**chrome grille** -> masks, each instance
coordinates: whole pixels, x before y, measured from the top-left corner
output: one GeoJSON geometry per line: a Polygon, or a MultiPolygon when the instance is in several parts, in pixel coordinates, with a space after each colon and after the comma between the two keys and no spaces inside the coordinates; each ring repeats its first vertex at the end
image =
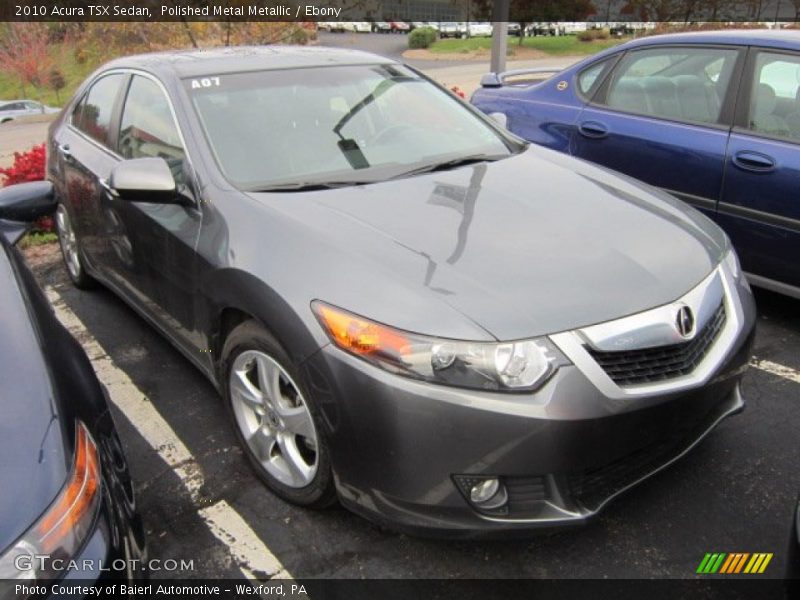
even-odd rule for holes
{"type": "Polygon", "coordinates": [[[587,346],[586,350],[603,369],[614,382],[621,386],[625,386],[657,382],[672,379],[690,374],[704,358],[725,325],[726,313],[723,301],[705,326],[692,340],[677,344],[626,351],[613,352],[597,351],[587,346]]]}

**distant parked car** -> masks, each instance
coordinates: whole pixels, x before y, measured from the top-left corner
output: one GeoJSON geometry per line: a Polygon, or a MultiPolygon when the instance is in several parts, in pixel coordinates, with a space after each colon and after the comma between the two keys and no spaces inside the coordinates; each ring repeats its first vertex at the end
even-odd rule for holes
{"type": "Polygon", "coordinates": [[[550,22],[536,22],[538,23],[533,23],[526,27],[526,34],[531,37],[542,36],[552,36],[563,35],[563,30],[558,23],[550,22]]]}
{"type": "Polygon", "coordinates": [[[381,33],[389,33],[392,31],[391,24],[388,22],[380,21],[376,21],[372,23],[372,32],[381,33]]]}
{"type": "Polygon", "coordinates": [[[389,22],[391,33],[408,33],[411,28],[409,24],[405,22],[401,21],[391,21],[389,22]]]}
{"type": "Polygon", "coordinates": [[[492,37],[493,28],[492,24],[485,22],[476,22],[474,23],[470,22],[467,27],[468,35],[471,37],[492,37]]]}
{"type": "Polygon", "coordinates": [[[317,25],[318,29],[330,32],[341,33],[345,31],[345,22],[337,22],[318,22],[317,25]]]}
{"type": "Polygon", "coordinates": [[[507,34],[511,36],[520,37],[523,33],[519,23],[513,22],[509,22],[507,28],[507,34]]]}
{"type": "Polygon", "coordinates": [[[65,578],[80,579],[87,583],[106,578],[131,578],[143,576],[141,560],[146,556],[142,523],[136,511],[131,478],[104,392],[82,348],[57,319],[50,305],[13,243],[26,232],[28,223],[57,209],[51,182],[34,182],[10,186],[0,190],[0,304],[3,308],[1,317],[0,360],[0,409],[3,415],[0,427],[0,486],[7,491],[0,495],[0,578],[5,586],[16,583],[40,584],[65,578]]]}
{"type": "Polygon", "coordinates": [[[367,21],[362,21],[360,22],[347,22],[343,23],[345,30],[358,33],[368,33],[372,31],[371,23],[367,21]]]}
{"type": "Polygon", "coordinates": [[[59,108],[48,106],[36,101],[30,100],[18,100],[16,101],[10,101],[0,102],[0,123],[8,122],[20,117],[43,114],[54,114],[60,112],[59,108]]]}
{"type": "Polygon", "coordinates": [[[658,187],[697,207],[719,223],[732,239],[752,283],[800,298],[800,200],[800,32],[788,30],[751,30],[680,34],[642,38],[595,55],[537,85],[506,85],[520,71],[487,75],[471,101],[484,112],[501,114],[510,130],[528,140],[614,169],[658,187]]]}
{"type": "Polygon", "coordinates": [[[451,22],[442,22],[439,27],[439,38],[461,38],[467,36],[467,29],[465,23],[451,22]]]}

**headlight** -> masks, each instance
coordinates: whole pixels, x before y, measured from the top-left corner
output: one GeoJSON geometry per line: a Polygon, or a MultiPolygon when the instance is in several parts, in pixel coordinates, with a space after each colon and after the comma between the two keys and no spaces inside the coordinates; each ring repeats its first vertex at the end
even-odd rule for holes
{"type": "Polygon", "coordinates": [[[89,533],[100,504],[101,490],[101,480],[99,458],[97,448],[85,426],[78,421],[76,428],[76,446],[73,466],[66,484],[56,499],[42,516],[15,544],[0,557],[0,579],[18,579],[35,580],[52,579],[60,576],[64,573],[53,571],[50,565],[53,559],[69,560],[78,552],[89,533]],[[49,560],[40,560],[46,556],[49,560]]]}
{"type": "Polygon", "coordinates": [[[312,309],[333,342],[342,349],[388,371],[401,375],[440,384],[476,389],[528,391],[542,384],[561,366],[570,363],[547,338],[497,343],[473,342],[429,337],[392,328],[360,317],[318,301],[313,301],[312,309]]]}
{"type": "Polygon", "coordinates": [[[738,279],[741,272],[741,268],[739,260],[737,255],[734,249],[730,248],[724,259],[723,259],[727,267],[734,279],[738,279]]]}

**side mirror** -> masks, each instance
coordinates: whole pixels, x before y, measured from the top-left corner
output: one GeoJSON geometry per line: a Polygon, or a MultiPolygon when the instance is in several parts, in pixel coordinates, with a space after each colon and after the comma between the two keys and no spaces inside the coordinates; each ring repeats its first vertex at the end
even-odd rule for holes
{"type": "Polygon", "coordinates": [[[496,87],[502,87],[502,80],[498,73],[491,72],[486,74],[481,78],[480,83],[481,87],[487,87],[491,88],[496,87]]]}
{"type": "Polygon", "coordinates": [[[507,123],[508,119],[506,113],[497,112],[493,112],[488,115],[490,118],[503,128],[507,129],[507,123]]]}
{"type": "Polygon", "coordinates": [[[113,168],[108,181],[107,188],[120,198],[128,201],[169,204],[184,204],[185,202],[177,192],[175,180],[167,163],[163,158],[139,158],[122,161],[113,168]]]}
{"type": "Polygon", "coordinates": [[[30,223],[41,217],[54,213],[56,206],[56,202],[53,192],[53,184],[48,181],[34,181],[36,182],[22,183],[0,189],[0,219],[19,222],[30,223]]]}

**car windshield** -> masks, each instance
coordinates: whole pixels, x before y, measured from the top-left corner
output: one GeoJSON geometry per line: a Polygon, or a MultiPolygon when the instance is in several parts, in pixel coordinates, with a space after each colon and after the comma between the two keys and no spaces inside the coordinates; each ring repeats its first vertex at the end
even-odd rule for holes
{"type": "Polygon", "coordinates": [[[445,164],[457,166],[460,161],[490,160],[505,157],[521,148],[487,124],[453,96],[401,65],[362,65],[261,71],[186,79],[185,84],[220,167],[233,184],[244,190],[299,189],[316,185],[365,183],[419,172],[445,164]]]}

